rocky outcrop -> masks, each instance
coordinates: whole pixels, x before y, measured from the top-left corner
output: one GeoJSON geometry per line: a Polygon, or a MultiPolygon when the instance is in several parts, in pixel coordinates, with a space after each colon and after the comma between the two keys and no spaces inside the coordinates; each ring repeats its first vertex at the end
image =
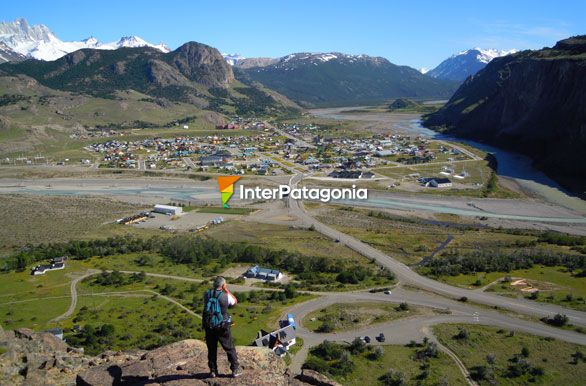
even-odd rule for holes
{"type": "Polygon", "coordinates": [[[218,363],[221,374],[218,378],[208,378],[207,350],[203,342],[191,339],[178,342],[149,351],[117,352],[107,352],[95,357],[86,356],[79,350],[70,347],[65,343],[49,333],[38,333],[28,329],[21,329],[0,334],[0,348],[4,347],[6,352],[0,356],[0,385],[73,385],[96,386],[129,385],[186,385],[219,386],[223,385],[294,386],[310,385],[333,386],[338,384],[318,373],[307,370],[297,378],[290,376],[284,361],[267,348],[247,347],[238,347],[237,350],[244,373],[241,377],[234,379],[230,377],[229,365],[225,355],[219,354],[218,363]]]}
{"type": "Polygon", "coordinates": [[[427,126],[441,128],[460,136],[482,141],[527,154],[536,161],[536,165],[555,179],[571,187],[572,183],[586,182],[586,164],[582,156],[586,142],[586,66],[586,36],[579,36],[558,42],[554,47],[535,51],[525,51],[492,60],[484,69],[466,80],[442,109],[425,117],[424,122],[427,126]]]}
{"type": "Polygon", "coordinates": [[[184,75],[188,78],[201,84],[208,86],[220,86],[228,84],[234,80],[234,75],[231,67],[224,59],[217,49],[197,42],[190,42],[183,45],[176,50],[166,55],[167,60],[184,75]]]}

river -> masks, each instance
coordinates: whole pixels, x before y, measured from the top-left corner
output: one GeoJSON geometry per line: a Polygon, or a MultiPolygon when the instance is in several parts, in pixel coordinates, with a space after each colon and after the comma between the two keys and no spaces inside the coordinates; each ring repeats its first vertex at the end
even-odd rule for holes
{"type": "Polygon", "coordinates": [[[379,112],[345,112],[345,110],[354,110],[365,109],[365,107],[347,107],[343,108],[316,109],[310,111],[315,117],[332,119],[384,123],[390,124],[390,129],[412,135],[418,135],[436,139],[461,142],[475,147],[484,151],[494,153],[498,162],[498,175],[513,179],[521,188],[529,194],[540,198],[550,203],[568,208],[586,214],[586,201],[571,195],[562,187],[542,172],[533,167],[530,159],[523,155],[478,142],[444,135],[422,126],[419,119],[397,119],[398,114],[379,112]]]}

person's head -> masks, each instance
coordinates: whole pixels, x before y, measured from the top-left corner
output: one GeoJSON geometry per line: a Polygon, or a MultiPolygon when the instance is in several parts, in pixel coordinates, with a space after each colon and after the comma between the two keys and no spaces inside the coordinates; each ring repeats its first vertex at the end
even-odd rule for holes
{"type": "Polygon", "coordinates": [[[225,278],[219,276],[215,278],[213,283],[214,289],[219,290],[223,289],[224,285],[225,287],[226,282],[225,278]]]}

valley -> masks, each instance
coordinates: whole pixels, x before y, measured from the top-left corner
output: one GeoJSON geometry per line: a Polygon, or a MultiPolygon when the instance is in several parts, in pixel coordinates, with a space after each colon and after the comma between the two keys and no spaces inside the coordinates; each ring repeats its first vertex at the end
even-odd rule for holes
{"type": "Polygon", "coordinates": [[[119,384],[270,385],[578,385],[586,374],[586,204],[579,189],[582,184],[581,84],[586,37],[564,38],[551,48],[531,50],[475,48],[457,52],[427,73],[379,56],[332,51],[295,53],[271,57],[242,57],[193,40],[174,45],[153,44],[133,34],[107,44],[94,38],[65,41],[45,27],[21,19],[0,23],[0,384],[115,385],[119,384]],[[218,275],[223,277],[238,301],[230,311],[233,336],[245,375],[239,380],[204,370],[204,339],[204,294],[218,275]],[[277,195],[286,188],[288,192],[314,191],[316,196],[277,195]],[[240,197],[244,189],[272,192],[240,197]],[[278,339],[258,339],[279,329],[278,339]],[[365,192],[364,197],[343,195],[358,190],[365,192]]]}

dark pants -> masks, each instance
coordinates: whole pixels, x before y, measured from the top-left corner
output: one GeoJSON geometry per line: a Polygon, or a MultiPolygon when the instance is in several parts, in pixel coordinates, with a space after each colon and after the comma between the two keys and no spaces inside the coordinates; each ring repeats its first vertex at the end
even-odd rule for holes
{"type": "Polygon", "coordinates": [[[211,372],[217,372],[217,343],[219,342],[226,353],[232,372],[239,367],[239,365],[236,350],[232,339],[230,326],[216,329],[205,329],[205,336],[208,353],[208,365],[211,372]]]}

